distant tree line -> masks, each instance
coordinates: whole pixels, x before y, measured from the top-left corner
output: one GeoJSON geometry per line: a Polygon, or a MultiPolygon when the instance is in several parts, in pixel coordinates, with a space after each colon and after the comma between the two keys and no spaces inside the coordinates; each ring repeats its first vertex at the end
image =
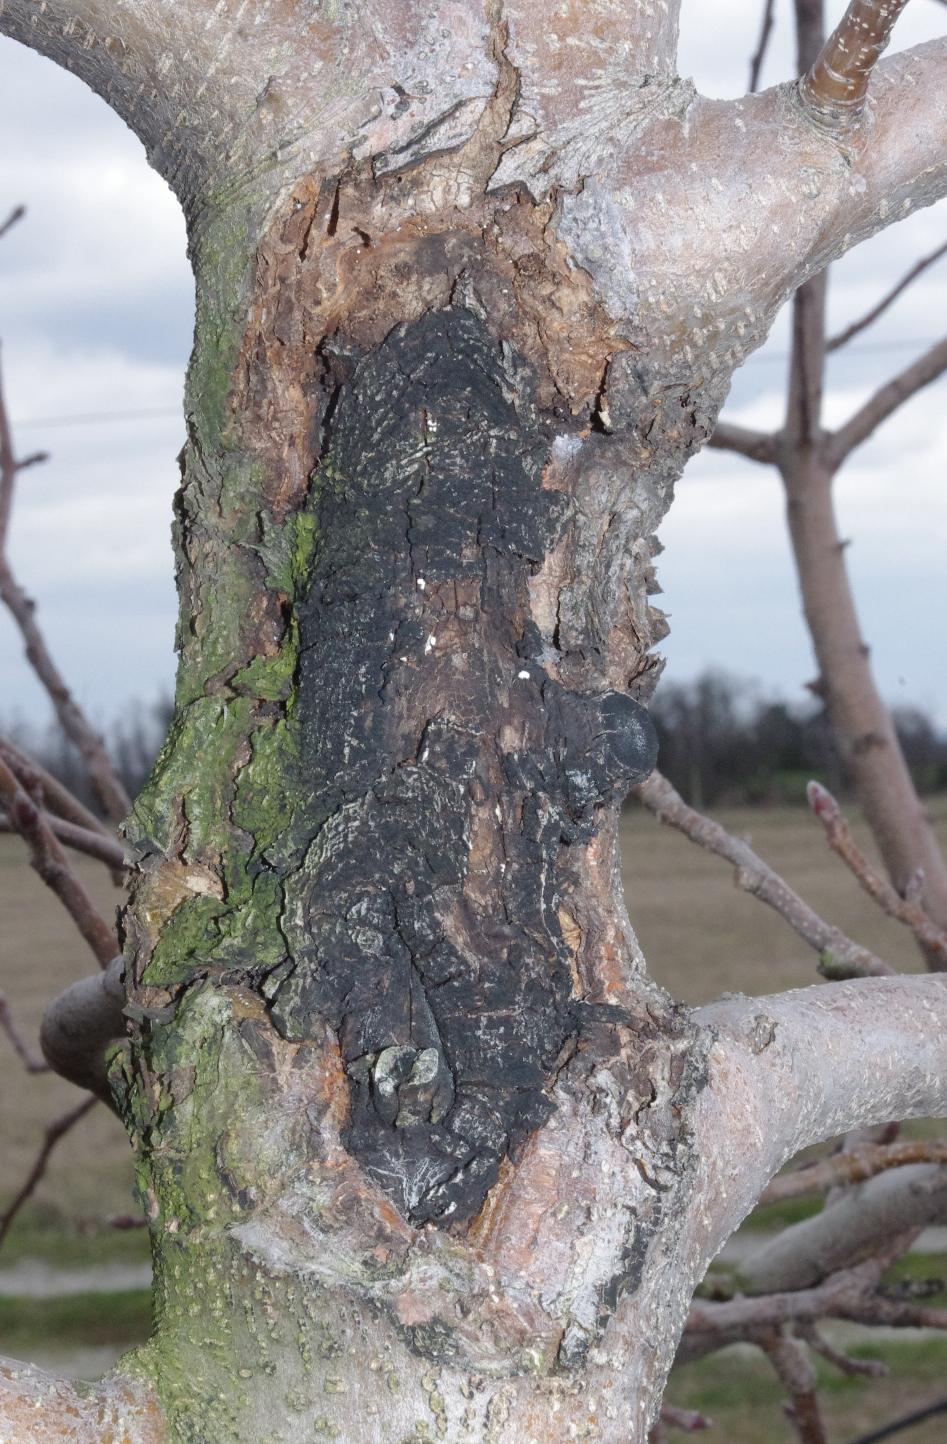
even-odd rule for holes
{"type": "MultiPolygon", "coordinates": [[[[762,696],[756,684],[720,671],[709,671],[686,683],[663,682],[659,687],[651,708],[660,739],[659,767],[692,806],[805,802],[805,784],[814,777],[836,794],[847,792],[849,781],[824,707],[818,702],[795,704],[762,696]]],[[[922,711],[911,706],[893,709],[896,728],[918,791],[926,795],[947,789],[947,740],[922,711]]]]}
{"type": "MultiPolygon", "coordinates": [[[[688,802],[695,807],[805,802],[805,785],[813,776],[835,793],[846,793],[849,782],[824,709],[818,702],[794,704],[764,696],[755,682],[711,669],[692,681],[661,683],[651,708],[660,740],[659,767],[688,802]]],[[[174,710],[169,697],[149,706],[133,701],[105,733],[108,748],[125,789],[134,797],[146,780],[174,710]]],[[[894,710],[897,730],[918,791],[924,795],[947,790],[947,740],[919,708],[903,707],[894,710]]],[[[92,808],[96,806],[81,759],[53,721],[45,729],[16,721],[1,729],[92,808]]]]}

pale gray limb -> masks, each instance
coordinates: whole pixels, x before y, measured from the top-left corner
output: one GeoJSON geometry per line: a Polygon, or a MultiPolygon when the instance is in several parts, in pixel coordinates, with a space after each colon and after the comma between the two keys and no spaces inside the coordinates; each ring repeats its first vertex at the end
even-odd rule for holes
{"type": "Polygon", "coordinates": [[[915,1165],[880,1175],[852,1190],[820,1213],[785,1229],[740,1264],[740,1285],[747,1293],[766,1294],[815,1287],[830,1276],[861,1262],[898,1234],[912,1233],[947,1220],[947,1168],[942,1165],[915,1165]]]}

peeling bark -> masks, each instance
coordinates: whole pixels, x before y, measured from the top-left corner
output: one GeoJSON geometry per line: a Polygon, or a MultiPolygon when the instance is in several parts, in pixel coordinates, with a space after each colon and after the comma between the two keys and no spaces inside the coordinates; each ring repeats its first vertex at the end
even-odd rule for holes
{"type": "Polygon", "coordinates": [[[126,1389],[175,1444],[245,1444],[302,1438],[645,1443],[694,1288],[709,1260],[792,1148],[863,1121],[945,1106],[940,1055],[927,1030],[943,1013],[941,993],[894,989],[882,1034],[871,1020],[877,994],[833,992],[691,1015],[649,980],[617,883],[617,817],[623,794],[654,765],[647,707],[667,623],[653,604],[655,535],[684,464],[710,433],[731,376],[799,281],[881,224],[891,198],[934,199],[947,175],[929,128],[908,155],[897,123],[910,106],[897,77],[943,70],[937,46],[879,68],[876,111],[843,154],[789,86],[734,104],[702,101],[675,73],[676,3],[564,4],[554,21],[535,3],[301,7],[284,0],[248,7],[135,0],[103,18],[100,5],[5,1],[2,28],[73,66],[129,118],[185,204],[197,285],[196,343],[187,385],[188,437],[176,510],[180,664],[172,732],[126,829],[137,875],[125,922],[128,1037],[109,1051],[110,1082],[135,1145],[155,1256],[155,1336],[102,1390],[126,1389]],[[807,1035],[847,1062],[847,1093],[823,1074],[807,1035]],[[859,1056],[843,1053],[841,1022],[860,1030],[859,1056]],[[888,1086],[855,1096],[871,1066],[888,1086]],[[818,1098],[798,1120],[799,1088],[818,1098]]]}

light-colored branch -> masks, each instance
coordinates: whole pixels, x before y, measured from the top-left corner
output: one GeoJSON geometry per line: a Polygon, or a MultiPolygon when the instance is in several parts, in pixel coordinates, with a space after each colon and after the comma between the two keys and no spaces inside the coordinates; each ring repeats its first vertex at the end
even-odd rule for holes
{"type": "Polygon", "coordinates": [[[800,82],[800,92],[805,103],[815,111],[822,122],[840,126],[850,124],[864,106],[872,72],[889,41],[895,24],[909,0],[851,0],[844,17],[825,45],[816,62],[800,82]]]}
{"type": "Polygon", "coordinates": [[[919,260],[885,296],[867,313],[830,339],[826,345],[826,350],[831,353],[841,348],[877,321],[904,292],[916,280],[947,253],[947,241],[919,260]]]}
{"type": "Polygon", "coordinates": [[[879,426],[915,395],[947,372],[947,337],[929,349],[926,353],[883,386],[830,438],[827,450],[832,468],[838,468],[855,449],[869,439],[879,426]]]}
{"type": "Polygon", "coordinates": [[[116,935],[99,914],[84,887],[70,867],[66,854],[39,807],[26,793],[11,770],[0,759],[0,802],[12,823],[29,847],[32,865],[38,874],[64,905],[102,968],[106,969],[118,951],[116,935]]]}
{"type": "Polygon", "coordinates": [[[907,977],[873,978],[817,986],[763,998],[727,996],[692,1013],[693,1021],[713,1029],[716,1038],[708,1053],[708,1083],[696,1104],[695,1130],[703,1145],[706,1250],[711,1257],[749,1212],[772,1177],[801,1149],[851,1131],[901,1119],[947,1116],[947,978],[942,973],[907,977]]]}
{"type": "Polygon", "coordinates": [[[110,1436],[130,1444],[167,1444],[168,1432],[160,1401],[139,1375],[132,1378],[117,1371],[95,1384],[81,1384],[78,1388],[69,1381],[34,1366],[17,1361],[0,1359],[0,1437],[12,1444],[48,1444],[57,1439],[74,1444],[103,1444],[103,1439],[110,1436]]]}
{"type": "Polygon", "coordinates": [[[771,1204],[860,1183],[887,1171],[915,1164],[947,1164],[947,1143],[924,1140],[914,1140],[887,1145],[862,1143],[775,1178],[766,1188],[760,1198],[761,1205],[771,1204]]]}
{"type": "Polygon", "coordinates": [[[804,941],[819,954],[821,970],[835,978],[891,975],[891,967],[821,918],[746,842],[731,835],[719,824],[687,805],[666,778],[656,771],[633,792],[645,807],[663,823],[681,832],[694,842],[733,865],[737,885],[775,910],[804,941]]]}
{"type": "Polygon", "coordinates": [[[909,897],[902,897],[890,883],[876,872],[857,844],[836,800],[827,790],[818,783],[810,782],[807,789],[810,806],[822,825],[830,848],[840,857],[856,878],[864,890],[886,914],[910,929],[917,940],[943,970],[947,970],[947,934],[932,921],[919,904],[909,897]]]}
{"type": "Polygon", "coordinates": [[[818,1214],[785,1229],[740,1264],[740,1286],[748,1293],[763,1294],[815,1287],[831,1275],[859,1263],[899,1235],[907,1235],[947,1220],[947,1167],[940,1165],[914,1165],[875,1177],[844,1196],[818,1214]]]}
{"type": "Polygon", "coordinates": [[[775,435],[723,421],[718,423],[707,444],[710,448],[734,452],[750,460],[763,464],[774,464],[777,457],[778,443],[775,435]]]}

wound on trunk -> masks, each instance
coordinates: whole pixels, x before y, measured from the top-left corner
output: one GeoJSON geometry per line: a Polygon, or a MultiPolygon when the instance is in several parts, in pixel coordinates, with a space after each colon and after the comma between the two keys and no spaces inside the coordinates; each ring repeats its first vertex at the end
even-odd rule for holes
{"type": "Polygon", "coordinates": [[[396,329],[378,349],[361,358],[337,352],[327,359],[336,383],[310,499],[318,539],[307,598],[300,604],[299,728],[306,836],[298,841],[302,863],[286,883],[282,925],[290,957],[267,984],[274,1020],[287,1037],[303,1038],[324,1020],[337,1032],[352,1092],[348,1147],[412,1221],[462,1219],[477,1211],[509,1150],[548,1116],[547,1084],[579,1034],[592,1006],[575,998],[569,952],[559,922],[563,862],[571,844],[591,838],[600,815],[655,765],[654,730],[642,706],[616,690],[588,696],[566,690],[547,673],[543,640],[530,616],[529,583],[566,523],[568,498],[542,480],[556,433],[530,400],[529,377],[508,347],[501,349],[472,311],[450,308],[396,329]]]}

